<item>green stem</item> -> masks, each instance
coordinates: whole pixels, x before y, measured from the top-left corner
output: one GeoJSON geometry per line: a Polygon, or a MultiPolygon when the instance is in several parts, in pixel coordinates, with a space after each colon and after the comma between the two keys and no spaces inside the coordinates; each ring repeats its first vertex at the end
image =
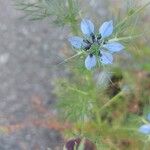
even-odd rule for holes
{"type": "Polygon", "coordinates": [[[147,3],[143,6],[138,9],[132,14],[131,15],[126,17],[118,24],[117,23],[116,30],[118,28],[123,24],[130,18],[136,14],[140,12],[149,5],[150,5],[150,2],[147,3]]]}
{"type": "Polygon", "coordinates": [[[117,102],[115,101],[119,99],[118,98],[122,95],[123,95],[124,92],[122,91],[119,93],[111,99],[101,107],[100,112],[102,111],[109,106],[115,102],[117,102]]]}
{"type": "Polygon", "coordinates": [[[128,37],[114,38],[108,41],[110,42],[114,42],[126,40],[131,40],[132,38],[132,36],[128,36],[128,37]]]}
{"type": "Polygon", "coordinates": [[[83,91],[76,88],[70,87],[67,88],[70,90],[75,91],[79,93],[84,95],[88,95],[88,93],[83,91]]]}
{"type": "Polygon", "coordinates": [[[84,51],[80,51],[82,52],[79,52],[76,54],[66,59],[58,64],[56,65],[59,65],[69,61],[70,60],[84,53],[84,51]]]}
{"type": "Polygon", "coordinates": [[[110,39],[109,42],[114,42],[127,40],[131,40],[135,38],[137,38],[143,35],[144,34],[139,34],[141,35],[130,36],[117,38],[110,39]]]}
{"type": "Polygon", "coordinates": [[[97,124],[100,125],[101,123],[100,115],[99,108],[98,109],[96,105],[95,109],[96,107],[95,113],[97,124]]]}
{"type": "Polygon", "coordinates": [[[143,33],[129,36],[123,37],[118,37],[120,38],[115,37],[115,38],[109,40],[109,42],[115,42],[119,41],[130,40],[138,38],[144,36],[145,34],[149,34],[150,33],[149,30],[144,31],[143,33]]]}
{"type": "Polygon", "coordinates": [[[145,124],[149,124],[149,123],[145,118],[138,116],[137,116],[139,119],[141,121],[145,124]]]}
{"type": "Polygon", "coordinates": [[[142,118],[141,117],[142,122],[146,124],[150,123],[146,120],[147,119],[142,118]]]}

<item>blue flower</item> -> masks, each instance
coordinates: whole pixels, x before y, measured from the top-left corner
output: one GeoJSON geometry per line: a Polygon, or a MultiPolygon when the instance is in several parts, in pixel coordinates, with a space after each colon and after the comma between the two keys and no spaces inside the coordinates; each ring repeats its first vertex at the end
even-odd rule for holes
{"type": "Polygon", "coordinates": [[[102,50],[101,51],[100,61],[104,64],[112,64],[113,62],[113,55],[110,53],[106,51],[102,50]]]}
{"type": "Polygon", "coordinates": [[[84,34],[88,36],[91,36],[92,33],[93,35],[94,31],[94,25],[91,21],[87,19],[83,19],[81,22],[81,30],[83,33],[84,34]]]}
{"type": "Polygon", "coordinates": [[[113,31],[113,20],[105,22],[100,26],[98,35],[97,36],[94,32],[94,25],[91,21],[87,19],[83,19],[81,22],[81,25],[80,25],[82,33],[85,35],[85,38],[83,38],[76,36],[72,37],[68,39],[71,44],[74,48],[83,50],[88,53],[88,54],[85,60],[85,67],[89,70],[96,66],[97,62],[98,61],[102,62],[100,63],[106,65],[114,63],[113,62],[113,53],[115,53],[120,51],[124,49],[124,47],[121,43],[117,42],[112,42],[109,40],[107,38],[112,35],[113,31]],[[97,48],[98,46],[97,50],[93,50],[93,46],[96,45],[97,48]]]}
{"type": "Polygon", "coordinates": [[[121,44],[117,42],[108,42],[108,43],[103,45],[103,47],[107,49],[111,52],[113,52],[111,53],[122,51],[120,50],[124,49],[124,46],[121,44]]]}
{"type": "Polygon", "coordinates": [[[144,124],[146,125],[142,125],[139,129],[139,132],[144,133],[142,134],[150,135],[150,124],[144,124]]]}
{"type": "Polygon", "coordinates": [[[111,20],[112,21],[104,22],[100,28],[99,27],[99,32],[103,39],[104,38],[108,37],[112,34],[113,30],[113,21],[111,20]]]}
{"type": "Polygon", "coordinates": [[[85,46],[86,44],[83,39],[77,36],[73,36],[75,37],[71,37],[67,40],[71,43],[72,46],[78,49],[79,49],[85,46]]]}
{"type": "Polygon", "coordinates": [[[87,56],[85,60],[85,67],[89,70],[91,70],[96,64],[96,56],[91,54],[87,56]]]}

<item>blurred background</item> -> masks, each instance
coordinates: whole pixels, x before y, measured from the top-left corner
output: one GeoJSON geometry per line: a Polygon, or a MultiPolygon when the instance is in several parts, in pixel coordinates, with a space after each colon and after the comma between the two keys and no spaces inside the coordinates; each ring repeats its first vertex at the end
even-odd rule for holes
{"type": "MultiPolygon", "coordinates": [[[[66,48],[66,43],[69,33],[69,29],[65,27],[58,28],[50,23],[50,18],[40,21],[30,21],[22,18],[22,13],[16,10],[13,1],[9,0],[0,0],[0,85],[1,83],[0,90],[0,150],[61,150],[60,146],[62,146],[63,140],[62,135],[57,131],[63,130],[61,125],[57,123],[55,117],[57,113],[53,106],[55,102],[56,97],[53,93],[53,80],[65,76],[67,69],[64,70],[63,64],[59,69],[55,65],[63,60],[66,48]]],[[[87,11],[85,16],[92,17],[98,26],[99,22],[97,16],[101,18],[101,20],[106,19],[112,16],[106,9],[112,6],[108,1],[85,0],[82,4],[83,8],[83,11],[87,11]]],[[[111,2],[115,8],[110,8],[110,11],[114,11],[118,8],[124,10],[124,8],[120,3],[120,1],[112,0],[111,2]]],[[[149,15],[145,15],[144,21],[149,21],[149,15]]],[[[140,25],[147,26],[149,24],[143,24],[141,21],[140,25]]],[[[143,0],[142,3],[143,3],[148,0],[143,0]]],[[[150,69],[147,64],[146,68],[150,69]]],[[[146,40],[147,44],[148,40],[146,40]]]]}
{"type": "Polygon", "coordinates": [[[55,115],[56,111],[51,108],[51,106],[55,100],[54,96],[52,93],[52,83],[51,81],[59,75],[59,76],[63,75],[63,71],[55,70],[52,65],[56,64],[58,59],[59,53],[63,46],[62,40],[65,36],[65,32],[60,28],[53,28],[48,21],[44,21],[34,22],[22,19],[19,18],[23,16],[20,11],[16,11],[13,1],[9,0],[0,0],[0,85],[1,83],[0,90],[0,150],[47,150],[47,148],[51,148],[53,150],[57,148],[61,142],[61,137],[59,133],[51,128],[53,121],[51,120],[51,116],[55,115]]]}

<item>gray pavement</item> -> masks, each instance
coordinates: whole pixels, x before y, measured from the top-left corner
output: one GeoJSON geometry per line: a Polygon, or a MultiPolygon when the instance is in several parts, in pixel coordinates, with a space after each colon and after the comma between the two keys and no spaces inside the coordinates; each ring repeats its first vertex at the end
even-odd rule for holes
{"type": "Polygon", "coordinates": [[[41,127],[34,124],[32,120],[39,120],[47,117],[49,113],[54,113],[56,112],[52,109],[52,105],[55,101],[55,97],[52,93],[53,88],[51,82],[56,76],[60,76],[64,73],[61,73],[63,69],[60,72],[52,67],[55,64],[60,61],[57,56],[61,55],[61,50],[64,46],[62,40],[65,34],[63,29],[52,27],[47,19],[47,21],[32,22],[25,20],[18,19],[22,16],[20,12],[15,10],[13,3],[9,0],[0,0],[0,86],[0,150],[47,150],[47,148],[54,150],[56,149],[58,150],[59,142],[61,142],[61,138],[60,134],[52,129],[45,127],[41,127]]]}

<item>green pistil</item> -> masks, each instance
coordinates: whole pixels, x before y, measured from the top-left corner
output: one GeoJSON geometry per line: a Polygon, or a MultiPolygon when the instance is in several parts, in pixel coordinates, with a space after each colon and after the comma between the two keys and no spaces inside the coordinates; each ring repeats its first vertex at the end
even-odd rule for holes
{"type": "Polygon", "coordinates": [[[97,56],[98,56],[99,52],[99,47],[100,47],[97,43],[93,43],[95,44],[92,44],[90,51],[91,53],[97,56]]]}

